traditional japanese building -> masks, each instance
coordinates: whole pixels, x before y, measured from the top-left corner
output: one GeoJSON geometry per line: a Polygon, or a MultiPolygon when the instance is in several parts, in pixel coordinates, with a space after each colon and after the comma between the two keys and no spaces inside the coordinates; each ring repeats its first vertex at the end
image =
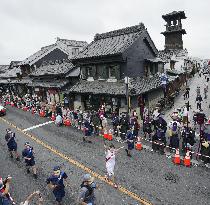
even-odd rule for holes
{"type": "MultiPolygon", "coordinates": [[[[87,42],[83,41],[70,40],[57,38],[56,43],[43,47],[41,49],[24,60],[16,64],[15,66],[19,71],[12,74],[17,77],[17,81],[14,81],[14,85],[18,88],[15,90],[25,87],[24,92],[21,92],[21,94],[25,94],[29,92],[32,93],[36,92],[40,94],[43,94],[42,90],[45,90],[47,85],[51,83],[57,85],[57,87],[66,85],[67,79],[65,84],[64,81],[66,80],[61,79],[61,75],[62,69],[64,72],[67,70],[63,69],[67,64],[63,64],[64,61],[70,59],[79,53],[86,45],[87,47],[87,42]],[[45,64],[51,65],[50,68],[45,64]],[[40,79],[38,76],[40,73],[40,79]],[[56,81],[52,81],[56,78],[56,81]],[[51,74],[52,78],[49,77],[51,74]],[[35,78],[33,80],[32,76],[35,78]],[[49,69],[52,69],[51,72],[49,69]],[[55,76],[58,75],[57,78],[55,76]]],[[[46,94],[41,96],[45,99],[46,94]]],[[[49,88],[53,88],[50,85],[49,88]]],[[[55,99],[60,99],[59,97],[55,99]]],[[[70,70],[72,66],[71,64],[70,70]]]]}
{"type": "Polygon", "coordinates": [[[87,42],[83,41],[70,40],[57,38],[57,40],[55,44],[50,45],[43,47],[38,51],[27,58],[18,64],[20,67],[22,72],[22,76],[28,75],[29,74],[33,71],[35,70],[43,64],[43,62],[52,61],[57,61],[65,59],[71,59],[81,51],[82,51],[85,46],[87,46],[87,42]]]}
{"type": "Polygon", "coordinates": [[[162,33],[165,37],[165,48],[166,50],[171,49],[183,49],[183,44],[182,35],[186,34],[186,33],[185,29],[182,28],[182,24],[181,20],[184,19],[186,19],[185,12],[183,11],[174,11],[170,13],[165,15],[162,15],[162,17],[166,22],[168,24],[164,25],[166,26],[166,30],[163,32],[162,33]]]}
{"type": "MultiPolygon", "coordinates": [[[[163,61],[159,58],[157,58],[158,51],[148,32],[143,23],[138,25],[100,34],[96,34],[93,41],[71,61],[76,65],[80,67],[81,71],[81,80],[68,91],[75,95],[74,107],[77,108],[81,106],[84,109],[96,109],[103,103],[110,107],[110,110],[125,108],[127,103],[126,98],[126,84],[124,79],[128,77],[131,79],[128,83],[129,96],[137,96],[132,99],[130,97],[130,107],[134,108],[139,106],[137,99],[139,95],[145,93],[151,89],[156,89],[158,84],[159,78],[156,74],[163,71],[163,61]],[[140,77],[139,83],[138,83],[134,83],[136,77],[140,77]],[[135,87],[138,84],[140,87],[135,87]]],[[[161,98],[161,92],[159,96],[161,98]]]]}
{"type": "Polygon", "coordinates": [[[78,80],[79,75],[76,74],[75,71],[74,65],[71,63],[69,59],[62,59],[64,60],[60,60],[44,62],[43,63],[40,67],[31,73],[30,76],[32,80],[28,85],[28,87],[32,88],[30,90],[31,94],[35,94],[40,97],[41,97],[43,101],[47,101],[49,104],[52,103],[57,103],[62,101],[64,96],[63,96],[65,89],[70,87],[74,84],[76,80],[78,80]]]}
{"type": "Polygon", "coordinates": [[[164,71],[167,75],[172,76],[177,76],[177,79],[175,83],[170,85],[172,86],[171,90],[172,90],[176,91],[177,87],[181,87],[186,81],[187,77],[187,73],[191,71],[191,66],[189,63],[188,53],[187,49],[183,49],[183,35],[187,33],[186,32],[182,25],[182,19],[186,19],[185,12],[183,11],[174,11],[172,12],[161,16],[166,22],[166,30],[160,34],[163,34],[165,38],[165,46],[164,50],[160,50],[158,53],[158,57],[165,61],[164,67],[164,71]]]}

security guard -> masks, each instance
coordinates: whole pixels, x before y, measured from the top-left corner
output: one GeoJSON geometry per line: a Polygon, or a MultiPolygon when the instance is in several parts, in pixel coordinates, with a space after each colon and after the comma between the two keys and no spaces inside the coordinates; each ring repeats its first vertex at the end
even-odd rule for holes
{"type": "Polygon", "coordinates": [[[60,205],[64,196],[65,196],[65,189],[64,180],[68,177],[66,173],[62,171],[61,170],[59,166],[55,166],[53,170],[53,174],[46,180],[47,183],[49,188],[52,190],[56,200],[57,204],[60,205]]]}
{"type": "Polygon", "coordinates": [[[36,180],[37,178],[37,171],[35,165],[35,160],[34,156],[33,147],[31,147],[29,142],[26,142],[25,144],[25,148],[22,152],[22,155],[25,160],[26,165],[27,169],[27,173],[30,173],[30,167],[31,167],[33,171],[33,175],[36,180]]]}
{"type": "Polygon", "coordinates": [[[127,132],[127,136],[126,136],[128,148],[126,149],[125,149],[127,153],[127,156],[130,157],[131,157],[131,150],[135,149],[134,148],[134,144],[135,136],[133,134],[133,128],[131,125],[130,128],[127,132]]]}
{"type": "Polygon", "coordinates": [[[12,159],[15,154],[15,156],[17,161],[21,160],[20,159],[19,154],[17,152],[17,144],[15,140],[15,133],[12,132],[10,128],[7,128],[6,131],[7,132],[5,136],[5,140],[7,141],[8,151],[10,152],[10,156],[12,159]]]}

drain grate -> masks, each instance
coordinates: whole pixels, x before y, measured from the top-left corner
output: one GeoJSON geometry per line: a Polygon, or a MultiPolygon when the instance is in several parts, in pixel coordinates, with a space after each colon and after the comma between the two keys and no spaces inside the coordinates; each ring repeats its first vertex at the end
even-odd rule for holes
{"type": "Polygon", "coordinates": [[[167,172],[164,176],[165,180],[168,181],[169,181],[173,183],[177,183],[179,179],[179,177],[175,174],[174,174],[171,172],[167,172]]]}

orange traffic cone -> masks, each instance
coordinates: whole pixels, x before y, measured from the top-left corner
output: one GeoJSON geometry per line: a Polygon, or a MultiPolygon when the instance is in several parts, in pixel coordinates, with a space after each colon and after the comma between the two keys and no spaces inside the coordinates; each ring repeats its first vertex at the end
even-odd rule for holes
{"type": "Polygon", "coordinates": [[[173,159],[173,163],[177,165],[180,165],[181,161],[179,151],[179,149],[176,149],[176,151],[175,155],[173,159]]]}
{"type": "Polygon", "coordinates": [[[71,122],[70,119],[67,118],[66,122],[66,126],[71,126],[71,122]]]}
{"type": "Polygon", "coordinates": [[[23,109],[24,111],[28,111],[28,107],[26,106],[24,106],[23,109]]]}
{"type": "Polygon", "coordinates": [[[184,162],[184,166],[189,167],[191,166],[191,162],[190,159],[191,161],[190,156],[190,152],[188,149],[185,157],[183,161],[184,162]]]}
{"type": "Polygon", "coordinates": [[[112,130],[109,130],[109,132],[107,138],[110,142],[111,141],[113,140],[112,130]]]}
{"type": "Polygon", "coordinates": [[[140,137],[137,137],[137,141],[135,146],[136,150],[140,150],[139,151],[143,149],[142,144],[140,140],[140,137]]]}
{"type": "Polygon", "coordinates": [[[56,117],[55,118],[55,113],[53,111],[51,118],[52,121],[55,121],[56,117]]]}
{"type": "Polygon", "coordinates": [[[104,139],[108,139],[108,134],[106,130],[104,130],[104,139]]]}
{"type": "Polygon", "coordinates": [[[35,114],[35,108],[33,107],[31,111],[32,114],[35,114]]]}
{"type": "Polygon", "coordinates": [[[41,109],[40,112],[40,117],[45,117],[45,113],[43,109],[41,109]]]}

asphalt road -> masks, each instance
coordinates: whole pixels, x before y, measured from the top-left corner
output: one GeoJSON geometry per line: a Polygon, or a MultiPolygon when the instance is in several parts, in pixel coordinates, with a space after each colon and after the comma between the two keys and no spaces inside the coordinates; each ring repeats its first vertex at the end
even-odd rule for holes
{"type": "MultiPolygon", "coordinates": [[[[115,171],[118,183],[130,191],[156,205],[210,205],[210,174],[209,169],[200,166],[188,168],[181,166],[176,166],[165,156],[148,150],[144,150],[140,152],[134,150],[132,158],[128,158],[124,150],[118,152],[115,171]]],[[[44,195],[45,204],[50,205],[54,204],[54,199],[52,194],[46,187],[45,179],[48,177],[55,165],[61,165],[63,170],[69,175],[68,183],[71,185],[66,188],[67,191],[64,203],[66,205],[76,204],[76,200],[84,171],[29,138],[25,134],[10,126],[2,120],[0,120],[0,157],[1,161],[0,172],[0,176],[4,177],[9,174],[13,177],[13,181],[11,191],[14,198],[19,202],[25,198],[31,192],[38,189],[42,191],[44,195]],[[29,141],[34,148],[38,168],[39,176],[38,180],[33,179],[31,175],[26,173],[23,161],[19,162],[9,159],[4,139],[5,131],[6,127],[11,127],[16,134],[18,141],[18,151],[21,152],[24,142],[29,141]]],[[[28,131],[27,132],[64,154],[81,163],[95,172],[103,176],[105,173],[105,166],[103,140],[93,136],[93,144],[84,144],[82,141],[82,132],[72,128],[62,127],[58,128],[53,123],[28,131]]],[[[128,195],[114,188],[100,180],[96,179],[101,189],[96,191],[97,205],[136,205],[140,203],[128,195]]],[[[31,115],[31,113],[20,110],[16,108],[7,107],[7,115],[3,118],[20,128],[25,129],[49,121],[49,119],[31,115]]],[[[116,148],[123,145],[115,142],[116,148]]]]}

